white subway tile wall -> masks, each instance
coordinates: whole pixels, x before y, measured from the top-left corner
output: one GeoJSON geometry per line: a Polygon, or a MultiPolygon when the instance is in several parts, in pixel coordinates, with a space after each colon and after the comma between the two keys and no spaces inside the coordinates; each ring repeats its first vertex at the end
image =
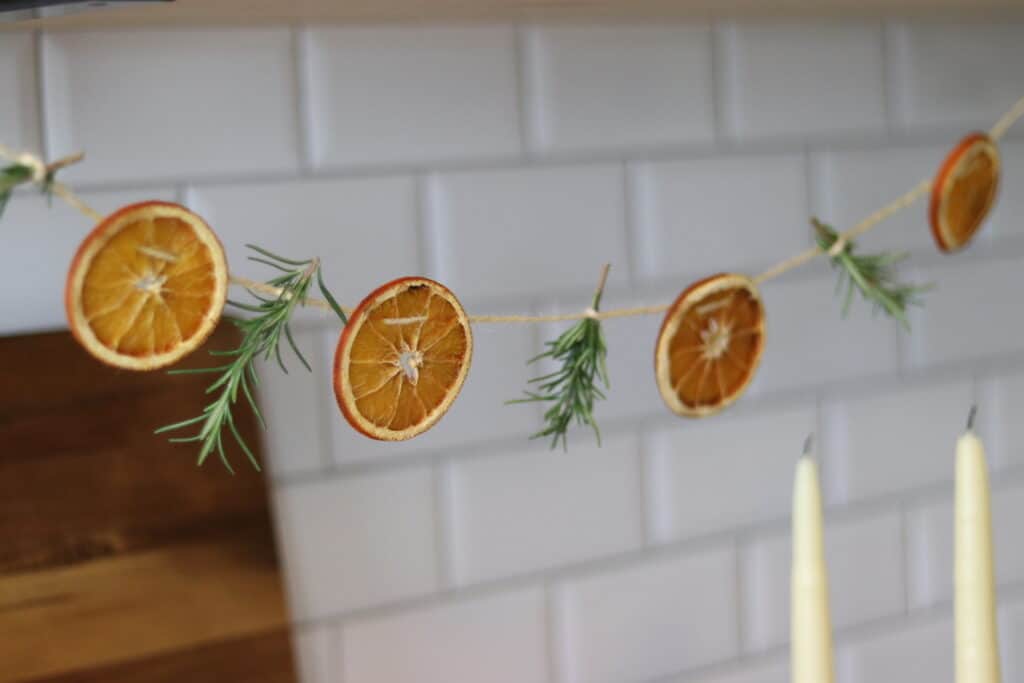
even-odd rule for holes
{"type": "MultiPolygon", "coordinates": [[[[351,431],[337,410],[328,374],[339,328],[324,314],[302,315],[296,334],[317,372],[264,370],[261,399],[271,424],[265,443],[302,683],[630,683],[780,683],[787,679],[788,518],[793,466],[808,433],[815,433],[825,486],[839,683],[951,679],[950,540],[953,441],[972,402],[981,405],[980,430],[991,445],[1006,681],[1024,683],[1024,555],[1017,546],[1024,499],[1024,326],[1018,293],[1024,258],[1024,144],[1018,129],[1003,144],[1005,179],[992,227],[962,256],[936,254],[920,202],[860,242],[863,249],[898,248],[913,252],[908,277],[936,284],[905,332],[858,300],[845,321],[825,263],[764,286],[768,329],[765,361],[747,397],[725,415],[700,422],[680,422],[663,408],[650,378],[658,316],[608,321],[612,398],[597,408],[603,446],[587,428],[572,431],[568,454],[525,438],[541,427],[541,405],[505,406],[538,370],[523,364],[566,325],[477,325],[474,366],[462,396],[436,429],[406,444],[378,444],[351,431]]],[[[0,142],[54,156],[83,149],[89,158],[65,176],[101,211],[144,198],[183,199],[209,219],[224,240],[234,270],[259,278],[263,267],[246,261],[242,244],[253,241],[295,257],[321,256],[329,283],[349,305],[389,278],[420,273],[444,280],[474,312],[566,311],[586,305],[602,262],[614,263],[606,306],[667,302],[693,278],[721,270],[756,271],[809,244],[808,212],[844,228],[929,174],[959,134],[987,125],[1024,90],[1024,22],[999,19],[980,24],[894,21],[784,24],[333,26],[3,34],[0,47],[0,142]]],[[[19,190],[0,225],[1,241],[19,286],[2,288],[3,334],[61,327],[64,269],[90,224],[67,207],[19,190]]]]}

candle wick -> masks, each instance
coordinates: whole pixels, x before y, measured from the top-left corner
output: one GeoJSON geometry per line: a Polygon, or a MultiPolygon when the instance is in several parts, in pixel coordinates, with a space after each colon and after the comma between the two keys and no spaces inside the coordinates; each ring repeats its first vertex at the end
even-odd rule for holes
{"type": "Polygon", "coordinates": [[[810,454],[813,446],[814,434],[810,433],[805,440],[803,449],[803,453],[805,456],[810,454]]]}
{"type": "Polygon", "coordinates": [[[974,424],[977,412],[977,405],[975,404],[971,406],[968,416],[967,423],[967,430],[972,431],[974,427],[974,424]]]}

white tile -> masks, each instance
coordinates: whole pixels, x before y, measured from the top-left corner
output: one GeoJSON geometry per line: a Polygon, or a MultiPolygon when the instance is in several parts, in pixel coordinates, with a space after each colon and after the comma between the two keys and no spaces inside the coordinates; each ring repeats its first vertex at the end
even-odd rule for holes
{"type": "Polygon", "coordinates": [[[274,277],[275,271],[246,259],[253,253],[243,245],[252,243],[291,259],[322,258],[325,280],[338,300],[353,307],[377,287],[395,278],[421,273],[417,232],[417,194],[415,181],[410,177],[259,183],[191,188],[189,193],[192,206],[214,227],[225,246],[233,272],[258,279],[274,277]]]}
{"type": "MultiPolygon", "coordinates": [[[[66,327],[64,292],[68,268],[80,242],[94,226],[91,220],[58,199],[49,204],[47,199],[34,190],[15,193],[9,202],[0,223],[0,239],[7,264],[7,276],[19,286],[0,288],[0,310],[5,311],[0,326],[0,334],[12,334],[66,327]]],[[[97,210],[106,213],[133,202],[152,199],[169,201],[174,199],[174,191],[168,187],[124,192],[90,192],[81,194],[83,200],[97,210]]]]}
{"type": "Polygon", "coordinates": [[[426,468],[416,468],[278,487],[275,496],[275,515],[285,568],[292,616],[299,620],[322,618],[355,609],[387,603],[433,591],[438,584],[432,471],[426,468]]]}
{"type": "Polygon", "coordinates": [[[727,659],[737,654],[735,553],[730,547],[703,551],[687,556],[663,558],[607,573],[570,581],[559,589],[555,599],[556,622],[560,627],[556,661],[562,683],[644,680],[727,659]]]}
{"type": "Polygon", "coordinates": [[[637,548],[642,544],[642,525],[638,445],[635,436],[606,436],[602,447],[575,442],[568,452],[547,449],[547,444],[525,451],[458,461],[451,466],[450,503],[453,532],[455,582],[463,585],[556,566],[637,548]]]}
{"type": "Polygon", "coordinates": [[[839,501],[856,500],[952,480],[955,442],[962,429],[973,400],[973,385],[969,378],[963,380],[921,383],[907,387],[830,401],[823,409],[823,449],[829,466],[828,488],[839,501]]]}
{"type": "Polygon", "coordinates": [[[953,623],[947,618],[935,622],[910,626],[897,631],[890,632],[843,647],[838,658],[838,680],[844,683],[876,683],[880,681],[927,681],[937,683],[952,683],[954,675],[953,648],[953,623]]]}
{"type": "Polygon", "coordinates": [[[815,428],[815,409],[812,403],[756,415],[725,415],[704,421],[689,421],[671,429],[658,432],[651,437],[647,470],[653,509],[654,538],[662,542],[699,535],[774,518],[785,518],[791,499],[792,467],[800,455],[804,440],[815,428]]]}
{"type": "MultiPolygon", "coordinates": [[[[829,150],[817,155],[811,167],[815,185],[819,190],[815,203],[815,211],[819,218],[839,230],[851,228],[867,216],[919,182],[934,175],[948,151],[947,146],[927,146],[829,150]]],[[[927,200],[919,202],[887,219],[881,226],[856,241],[858,251],[869,253],[886,250],[907,250],[933,252],[935,248],[927,215],[927,200]]]]}
{"type": "Polygon", "coordinates": [[[45,35],[45,99],[52,156],[85,150],[88,161],[67,170],[67,178],[95,181],[185,178],[207,174],[293,170],[297,165],[297,141],[291,35],[287,29],[242,29],[148,30],[54,33],[45,35]]]}
{"type": "Polygon", "coordinates": [[[624,183],[621,167],[606,165],[587,166],[521,169],[444,174],[432,177],[429,218],[437,271],[452,290],[466,292],[463,298],[512,297],[533,294],[550,296],[551,290],[577,289],[592,291],[602,264],[612,262],[611,284],[627,281],[629,272],[624,221],[624,183]]]}
{"type": "Polygon", "coordinates": [[[282,476],[316,472],[325,468],[328,456],[323,439],[322,419],[323,407],[333,408],[334,402],[330,388],[330,364],[324,356],[319,332],[315,330],[295,330],[293,334],[296,344],[312,368],[311,372],[306,369],[283,340],[282,358],[289,371],[286,375],[274,361],[261,362],[259,368],[258,402],[267,424],[267,430],[262,433],[263,452],[273,476],[282,476]]]}
{"type": "Polygon", "coordinates": [[[456,681],[486,681],[490,683],[544,683],[546,679],[545,623],[543,594],[534,588],[363,621],[354,622],[343,629],[343,680],[347,683],[449,683],[456,681]]]}
{"type": "MultiPolygon", "coordinates": [[[[381,442],[370,439],[353,430],[333,402],[328,410],[333,442],[333,458],[340,464],[383,458],[399,457],[425,451],[445,451],[453,447],[475,445],[482,447],[485,442],[501,439],[520,438],[523,445],[528,444],[527,438],[541,428],[540,409],[537,404],[506,405],[506,401],[520,397],[532,370],[526,366],[526,361],[538,353],[532,325],[495,325],[473,326],[474,346],[471,369],[461,392],[446,415],[429,431],[405,442],[381,442]]],[[[339,336],[338,332],[327,332],[324,338],[327,348],[328,362],[332,362],[339,336]]]]}
{"type": "Polygon", "coordinates": [[[943,362],[967,360],[989,355],[1024,349],[1024,317],[1006,313],[1018,309],[1019,278],[1024,261],[1017,259],[966,262],[930,267],[914,277],[921,282],[934,283],[934,288],[926,294],[926,305],[911,310],[912,334],[907,337],[911,364],[920,367],[943,362]]]}
{"type": "Polygon", "coordinates": [[[16,152],[28,151],[41,155],[42,151],[39,130],[39,120],[34,36],[27,32],[5,33],[0,44],[0,91],[5,94],[0,100],[0,143],[16,152]]]}
{"type": "MultiPolygon", "coordinates": [[[[858,519],[835,521],[828,519],[825,527],[826,559],[829,570],[830,605],[833,628],[838,629],[904,612],[902,523],[898,512],[889,512],[858,519]]],[[[787,534],[755,539],[742,555],[745,643],[752,650],[764,650],[784,644],[790,640],[790,600],[791,536],[787,534]]]]}
{"type": "Polygon", "coordinates": [[[1018,418],[1024,408],[1024,373],[1020,372],[1013,373],[1003,372],[984,382],[980,388],[978,421],[980,434],[984,440],[990,466],[994,468],[1024,463],[1024,422],[1018,418]]]}
{"type": "Polygon", "coordinates": [[[737,668],[732,666],[727,672],[702,676],[695,679],[688,677],[680,679],[680,683],[684,681],[695,683],[786,683],[790,682],[789,665],[787,658],[774,657],[768,660],[754,664],[744,663],[737,668]]]}
{"type": "Polygon", "coordinates": [[[573,26],[538,27],[527,33],[526,70],[533,109],[532,145],[544,150],[590,149],[604,147],[709,141],[714,138],[710,32],[707,27],[695,25],[635,26],[573,26]]]}
{"type": "Polygon", "coordinates": [[[631,183],[636,193],[633,206],[637,235],[636,272],[645,277],[687,276],[696,277],[714,272],[763,265],[810,246],[811,232],[806,213],[806,182],[803,155],[734,156],[637,165],[633,167],[631,183]]]}
{"type": "Polygon", "coordinates": [[[335,639],[335,627],[328,625],[298,626],[293,628],[292,634],[293,654],[298,683],[331,683],[337,680],[337,675],[334,669],[335,639]]]}
{"type": "MultiPolygon", "coordinates": [[[[953,522],[953,504],[950,498],[923,505],[908,514],[908,537],[910,568],[911,606],[924,607],[952,600],[953,522]]],[[[1019,542],[1019,521],[1024,515],[1024,485],[1010,488],[998,488],[993,491],[991,500],[996,580],[1001,585],[1024,581],[1024,551],[1019,542]]]]}
{"type": "Polygon", "coordinates": [[[1024,23],[1012,21],[989,23],[956,21],[952,22],[919,22],[891,27],[890,33],[893,57],[895,106],[903,125],[971,125],[988,128],[1024,91],[1024,74],[1016,67],[1024,58],[1024,23]]]}
{"type": "Polygon", "coordinates": [[[341,27],[309,30],[308,86],[313,128],[311,133],[314,161],[321,165],[350,165],[512,155],[520,151],[514,36],[512,29],[504,27],[410,26],[406,27],[341,27]]]}
{"type": "Polygon", "coordinates": [[[883,315],[874,314],[869,304],[859,299],[854,300],[846,317],[842,314],[843,300],[835,291],[835,279],[830,275],[823,278],[786,282],[769,282],[762,291],[766,309],[766,344],[761,366],[751,387],[752,392],[772,391],[854,378],[862,376],[895,373],[899,364],[897,335],[904,334],[897,324],[883,315]]]}
{"type": "Polygon", "coordinates": [[[729,133],[741,138],[781,135],[809,135],[856,130],[881,130],[884,126],[883,75],[881,32],[879,25],[848,23],[756,24],[727,26],[722,30],[723,112],[729,133]]]}

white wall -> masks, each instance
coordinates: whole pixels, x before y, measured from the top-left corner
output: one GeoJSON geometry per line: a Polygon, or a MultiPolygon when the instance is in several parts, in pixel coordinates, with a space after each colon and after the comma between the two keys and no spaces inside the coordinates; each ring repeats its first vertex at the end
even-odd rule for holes
{"type": "MultiPolygon", "coordinates": [[[[449,416],[432,432],[406,445],[376,445],[351,432],[334,406],[327,374],[338,328],[326,317],[305,316],[301,336],[319,372],[268,376],[269,446],[280,536],[305,683],[676,681],[684,683],[776,683],[786,680],[788,515],[792,468],[806,433],[817,432],[825,481],[840,683],[952,679],[950,556],[952,447],[970,404],[978,401],[993,466],[1006,681],[1024,681],[1024,548],[1019,541],[1024,499],[1024,323],[1020,298],[1024,245],[1024,139],[1019,128],[1004,142],[1005,178],[999,209],[975,246],[954,258],[937,255],[918,204],[863,241],[863,249],[900,247],[914,252],[908,278],[936,283],[909,336],[858,303],[848,320],[840,319],[827,266],[819,263],[765,287],[770,335],[764,363],[749,396],[725,415],[697,423],[669,416],[652,385],[651,358],[657,318],[609,321],[613,393],[598,412],[607,441],[599,451],[586,431],[574,433],[568,455],[523,438],[540,423],[537,408],[502,406],[521,391],[530,372],[521,365],[558,329],[481,325],[470,380],[449,416]]],[[[690,280],[718,270],[756,271],[808,244],[811,212],[845,227],[929,174],[958,135],[990,124],[1024,88],[1024,23],[978,25],[874,23],[820,25],[494,26],[236,29],[0,36],[0,140],[55,155],[84,148],[89,160],[65,176],[103,210],[142,197],[178,198],[205,214],[226,242],[235,271],[259,277],[240,247],[247,240],[296,256],[321,255],[336,293],[351,304],[383,280],[418,271],[448,282],[472,312],[568,309],[583,307],[603,261],[615,263],[607,305],[667,300],[690,280]]],[[[62,272],[87,223],[68,209],[26,195],[13,202],[0,230],[7,279],[26,285],[0,287],[5,332],[61,326],[62,272]]]]}

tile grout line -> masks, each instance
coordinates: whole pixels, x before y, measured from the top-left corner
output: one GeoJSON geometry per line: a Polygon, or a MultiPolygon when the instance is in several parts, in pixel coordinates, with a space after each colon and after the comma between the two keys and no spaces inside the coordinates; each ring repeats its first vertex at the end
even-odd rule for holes
{"type": "Polygon", "coordinates": [[[534,113],[536,105],[531,68],[532,52],[527,44],[530,40],[528,33],[532,29],[525,25],[517,24],[511,27],[513,34],[513,54],[516,94],[520,156],[525,159],[532,158],[540,135],[534,113]]]}
{"type": "Polygon", "coordinates": [[[904,614],[908,615],[912,612],[911,597],[911,587],[915,582],[912,573],[912,568],[910,540],[910,511],[905,501],[901,501],[899,506],[900,522],[900,538],[902,549],[901,555],[903,586],[903,600],[904,614]]]}
{"type": "Polygon", "coordinates": [[[455,567],[455,496],[451,463],[441,460],[432,464],[432,478],[434,526],[435,568],[437,575],[436,584],[441,591],[453,591],[458,589],[455,567]]]}
{"type": "Polygon", "coordinates": [[[734,559],[734,570],[735,610],[736,628],[735,632],[736,640],[736,656],[740,656],[746,651],[747,645],[745,633],[745,604],[748,599],[747,592],[744,588],[743,555],[744,544],[739,536],[735,536],[733,545],[734,559]]]}
{"type": "Polygon", "coordinates": [[[709,42],[710,94],[710,104],[713,126],[713,142],[715,147],[720,147],[726,138],[724,91],[723,55],[719,52],[725,48],[721,46],[722,36],[720,32],[723,28],[716,20],[708,25],[709,42]]]}
{"type": "Polygon", "coordinates": [[[549,580],[542,585],[544,605],[544,618],[546,655],[545,659],[547,683],[555,683],[563,679],[560,663],[562,659],[560,648],[562,637],[563,626],[557,612],[555,592],[556,588],[549,580]]]}
{"type": "Polygon", "coordinates": [[[432,208],[430,183],[431,179],[422,173],[413,177],[414,204],[415,210],[414,233],[417,239],[416,260],[419,271],[423,276],[439,277],[439,269],[435,252],[437,251],[433,236],[436,229],[435,222],[430,214],[432,208]]]}
{"type": "Polygon", "coordinates": [[[33,66],[35,73],[35,96],[37,111],[36,121],[38,141],[41,157],[48,160],[53,157],[53,147],[50,120],[51,116],[46,95],[48,85],[45,37],[44,31],[40,29],[32,32],[33,42],[33,66]]]}
{"type": "Polygon", "coordinates": [[[294,26],[290,28],[294,111],[296,127],[295,140],[297,147],[297,158],[300,176],[312,175],[315,168],[316,147],[315,143],[316,133],[311,100],[312,81],[311,66],[311,53],[309,27],[294,26]]]}

